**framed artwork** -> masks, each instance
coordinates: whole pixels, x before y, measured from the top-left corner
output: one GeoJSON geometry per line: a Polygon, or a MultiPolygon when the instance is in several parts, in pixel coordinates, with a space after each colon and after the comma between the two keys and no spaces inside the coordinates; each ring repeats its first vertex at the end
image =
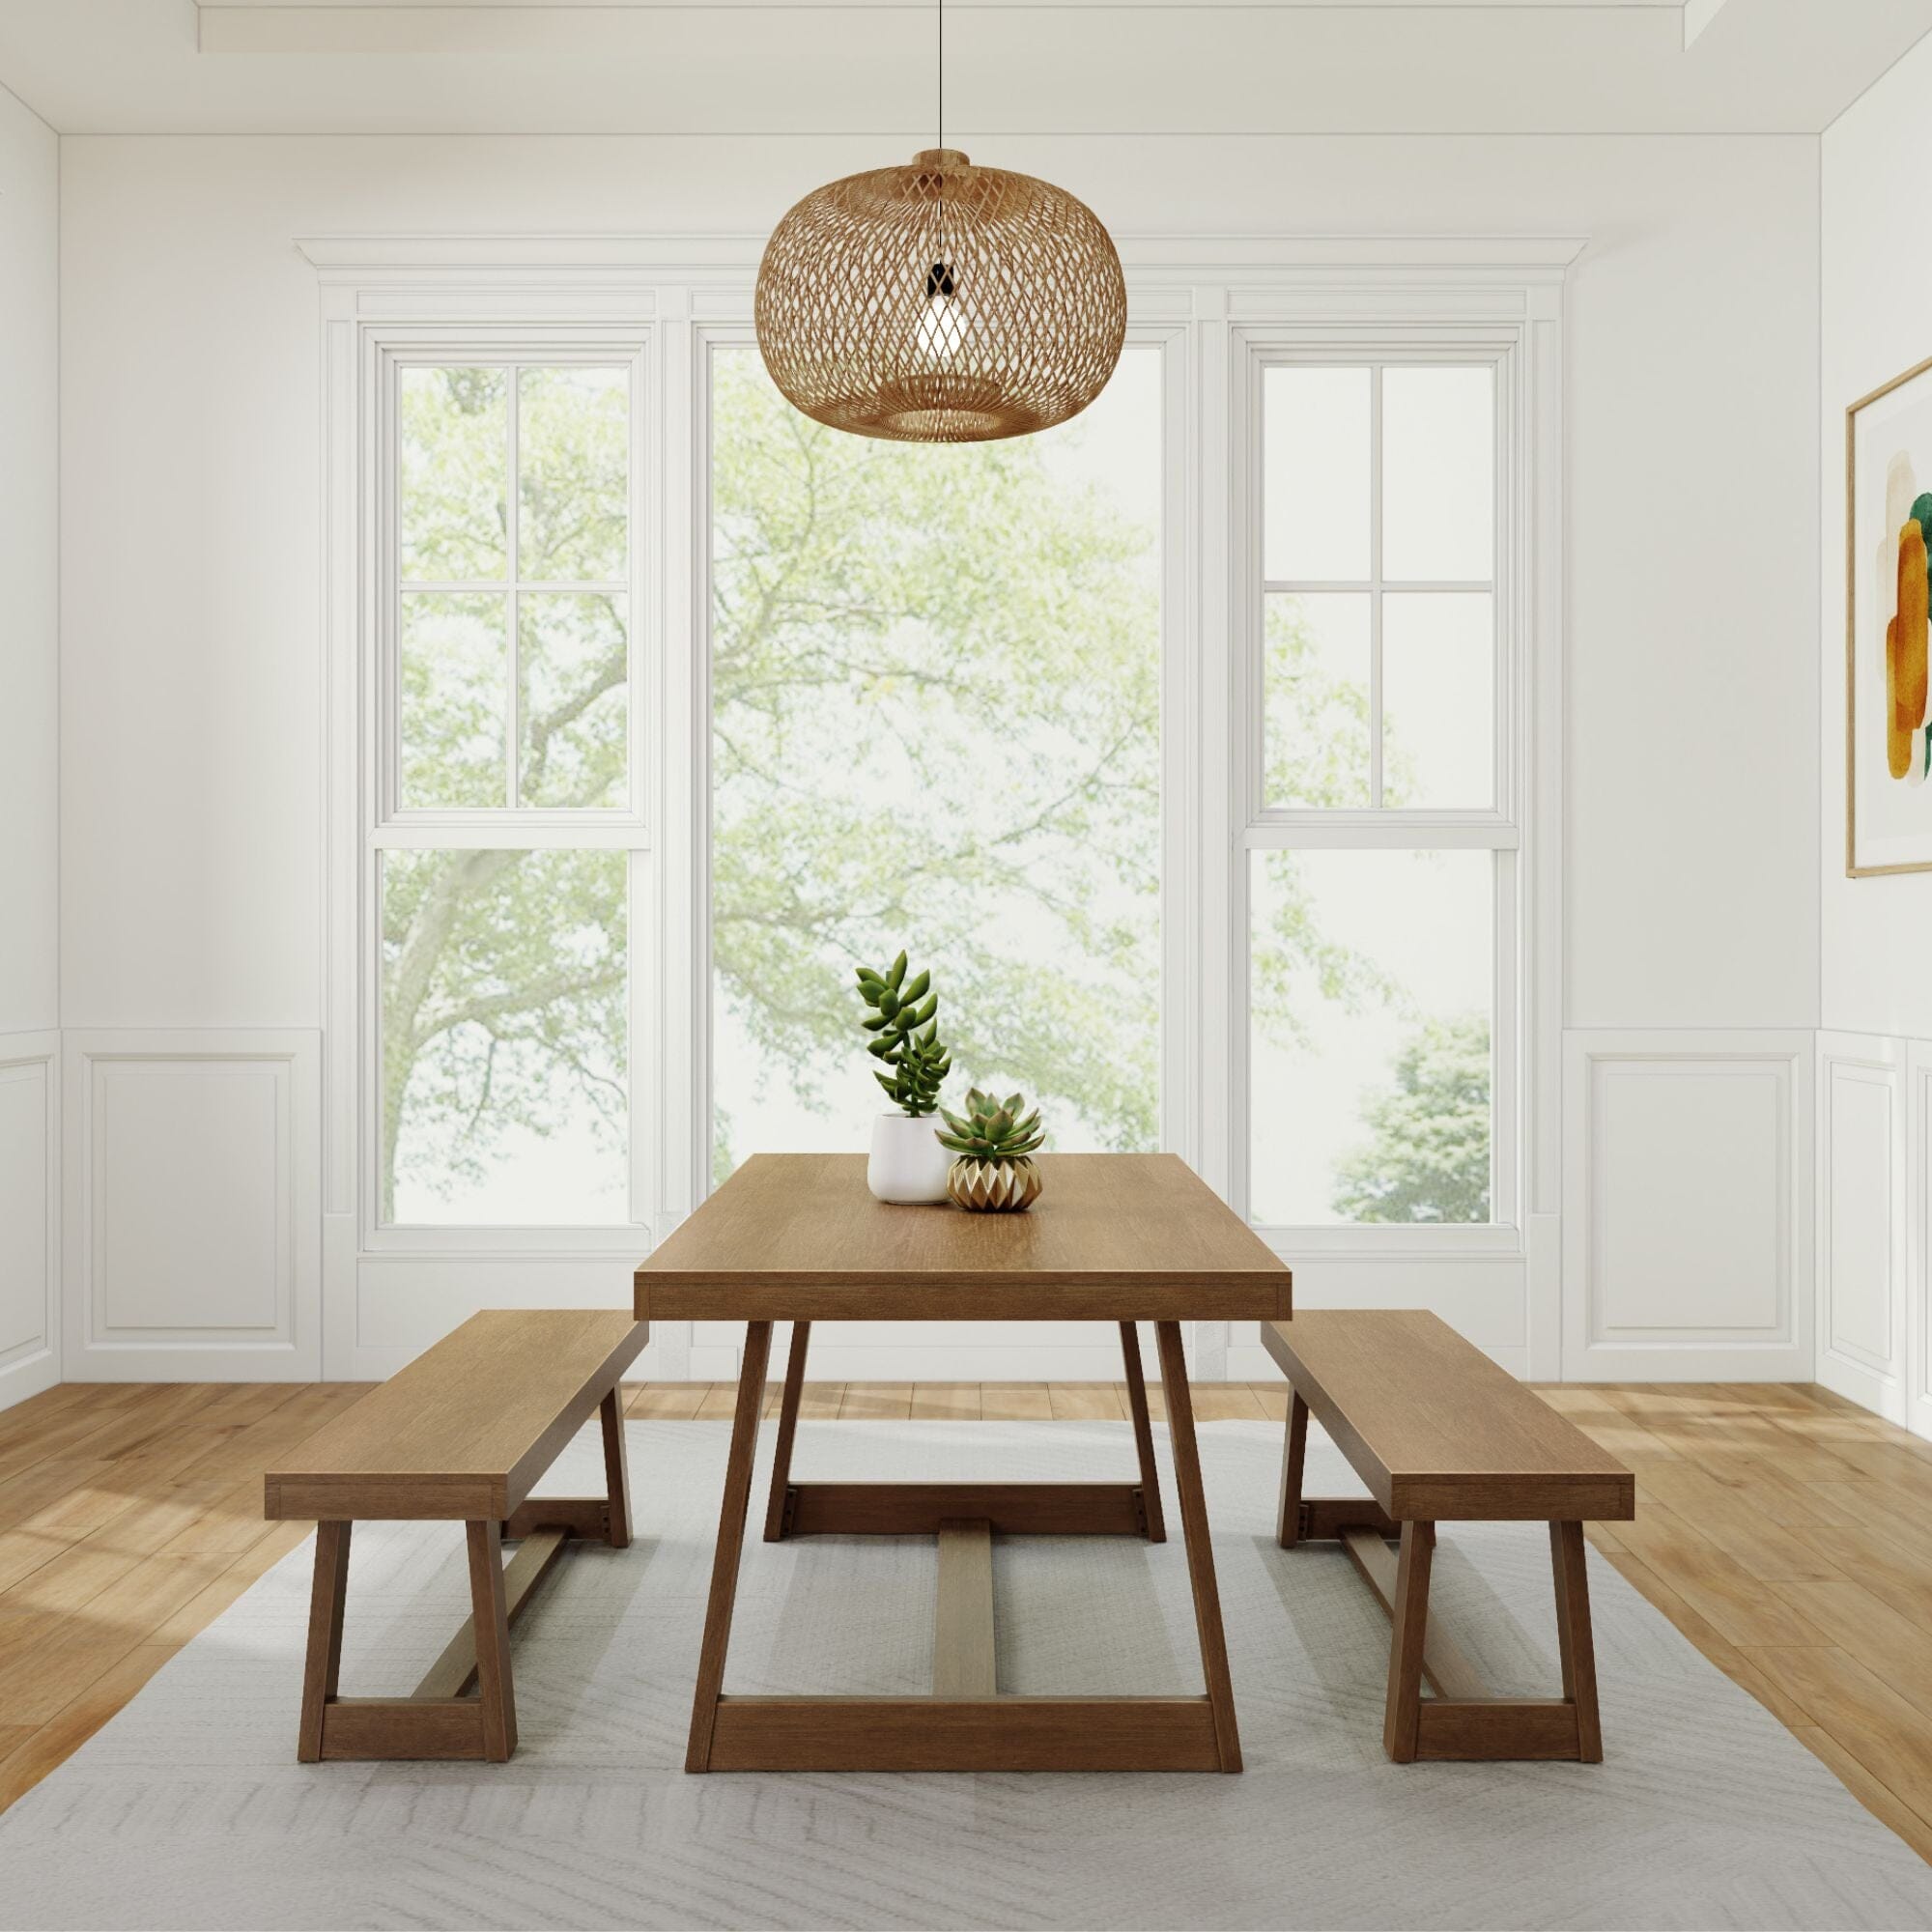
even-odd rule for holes
{"type": "Polygon", "coordinates": [[[1932,714],[1928,714],[1928,600],[1932,587],[1927,545],[1932,533],[1932,359],[1927,359],[1855,403],[1847,410],[1847,873],[1855,877],[1932,868],[1932,714]]]}

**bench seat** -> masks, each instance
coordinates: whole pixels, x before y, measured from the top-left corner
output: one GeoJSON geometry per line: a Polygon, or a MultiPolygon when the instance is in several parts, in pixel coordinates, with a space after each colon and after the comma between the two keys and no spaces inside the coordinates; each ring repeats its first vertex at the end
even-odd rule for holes
{"type": "Polygon", "coordinates": [[[508,1758],[517,1743],[507,1628],[573,1537],[624,1548],[631,1540],[619,1381],[648,1340],[648,1327],[622,1310],[494,1310],[478,1313],[298,1448],[265,1476],[265,1516],[319,1522],[298,1759],[508,1758]],[[410,1698],[343,1699],[338,1685],[351,1528],[355,1520],[446,1520],[466,1522],[473,1615],[410,1698]],[[607,1494],[598,1497],[530,1498],[530,1489],[593,1414],[601,1415],[607,1494]],[[500,1551],[504,1539],[522,1543],[506,1573],[500,1551]]]}
{"type": "Polygon", "coordinates": [[[1339,1541],[1394,1622],[1383,1744],[1393,1759],[1561,1757],[1598,1762],[1602,1752],[1581,1522],[1634,1518],[1634,1479],[1630,1471],[1430,1311],[1314,1310],[1260,1327],[1261,1340],[1289,1380],[1293,1396],[1286,1432],[1277,1539],[1285,1548],[1314,1541],[1339,1541]],[[1430,1631],[1426,1599],[1437,1520],[1544,1520],[1549,1526],[1563,1685],[1561,1700],[1496,1699],[1486,1694],[1479,1675],[1444,1633],[1430,1631]],[[1306,1497],[1302,1482],[1308,1419],[1314,1415],[1371,1492],[1367,1497],[1306,1497]]]}

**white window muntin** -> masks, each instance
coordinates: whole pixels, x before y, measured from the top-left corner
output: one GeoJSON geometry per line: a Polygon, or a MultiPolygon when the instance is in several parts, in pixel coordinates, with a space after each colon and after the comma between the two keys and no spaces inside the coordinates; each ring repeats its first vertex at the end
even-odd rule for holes
{"type": "Polygon", "coordinates": [[[1228,1179],[1236,1207],[1246,1215],[1251,1195],[1250,853],[1262,849],[1487,849],[1495,853],[1492,904],[1494,961],[1492,1030],[1491,1220],[1481,1224],[1258,1226],[1257,1232],[1286,1253],[1402,1255],[1518,1253],[1522,1244],[1521,1158],[1525,945],[1523,802],[1531,796],[1522,604],[1517,586],[1526,553],[1521,446],[1523,365],[1517,328],[1307,329],[1236,327],[1233,431],[1236,498],[1232,524],[1233,604],[1237,627],[1236,732],[1243,819],[1230,862],[1230,951],[1236,974],[1228,1102],[1236,1157],[1228,1179]],[[1493,599],[1492,666],[1494,808],[1486,810],[1284,808],[1266,806],[1264,609],[1268,593],[1338,589],[1371,595],[1372,797],[1381,796],[1381,594],[1385,586],[1405,591],[1489,590],[1493,599]],[[1493,575],[1490,580],[1392,580],[1381,573],[1381,369],[1398,364],[1439,366],[1458,363],[1489,366],[1494,371],[1493,575]],[[1269,580],[1264,571],[1264,392],[1268,366],[1309,364],[1372,369],[1370,576],[1357,581],[1269,580]]]}
{"type": "MultiPolygon", "coordinates": [[[[364,573],[361,609],[362,837],[358,869],[359,1244],[370,1255],[605,1254],[633,1258],[648,1246],[656,1207],[659,1122],[652,1099],[662,1063],[656,930],[661,899],[647,809],[655,753],[649,694],[656,688],[663,649],[663,534],[652,512],[663,440],[661,388],[652,329],[530,325],[373,328],[364,331],[362,552],[376,566],[364,573]],[[565,809],[514,804],[486,808],[400,810],[397,618],[403,586],[395,556],[399,371],[405,366],[624,366],[629,374],[628,601],[627,753],[628,808],[565,809]],[[491,849],[617,849],[629,851],[626,970],[629,1220],[606,1226],[384,1225],[379,1220],[382,1080],[382,855],[385,850],[491,849]]],[[[518,582],[514,576],[480,587],[507,597],[513,653],[518,582]]],[[[517,517],[514,394],[506,482],[517,517]]],[[[516,722],[511,713],[506,762],[514,785],[516,722]]]]}

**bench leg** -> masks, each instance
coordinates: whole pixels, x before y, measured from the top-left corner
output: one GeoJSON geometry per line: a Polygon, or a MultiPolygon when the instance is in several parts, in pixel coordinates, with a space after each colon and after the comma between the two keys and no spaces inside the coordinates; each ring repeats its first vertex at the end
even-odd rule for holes
{"type": "Polygon", "coordinates": [[[1418,1752],[1420,1726],[1420,1696],[1427,1629],[1427,1603],[1435,1539],[1434,1522],[1410,1520],[1402,1524],[1395,1601],[1392,1606],[1394,1621],[1385,1704],[1384,1746],[1388,1755],[1397,1763],[1414,1762],[1418,1752]]]}
{"type": "Polygon", "coordinates": [[[783,1540],[787,1502],[789,1498],[789,1472],[810,1344],[810,1322],[801,1321],[793,1324],[785,1378],[781,1396],[764,1535],[766,1541],[783,1540]]]}
{"type": "Polygon", "coordinates": [[[1603,1761],[1580,1522],[1549,1523],[1563,1684],[1561,1700],[1489,1696],[1475,1669],[1445,1637],[1430,1638],[1427,1599],[1436,1528],[1431,1521],[1403,1522],[1399,1557],[1392,1560],[1386,1545],[1370,1526],[1347,1527],[1341,1535],[1350,1555],[1394,1620],[1383,1730],[1385,1749],[1392,1760],[1573,1760],[1603,1761]],[[1425,1701],[1420,1692],[1426,1680],[1437,1693],[1425,1701]]]}
{"type": "Polygon", "coordinates": [[[1564,1698],[1575,1706],[1578,1760],[1589,1763],[1602,1762],[1603,1752],[1588,1592],[1584,1540],[1579,1520],[1552,1520],[1549,1526],[1564,1698]]]}
{"type": "Polygon", "coordinates": [[[1278,1518],[1277,1541],[1280,1547],[1291,1548],[1298,1542],[1309,1410],[1301,1397],[1291,1388],[1291,1406],[1286,1428],[1278,1518]]]}
{"type": "Polygon", "coordinates": [[[343,1520],[318,1522],[314,1572],[298,1754],[300,1763],[321,1762],[326,1711],[338,1690],[352,1523],[343,1520]]]}
{"type": "Polygon", "coordinates": [[[628,1469],[621,1384],[613,1386],[603,1398],[600,1407],[608,1499],[608,1524],[606,1540],[611,1548],[627,1548],[631,1541],[628,1469]]]}
{"type": "Polygon", "coordinates": [[[490,1762],[506,1762],[516,1748],[517,1737],[508,1634],[508,1622],[501,1551],[501,1524],[495,1520],[467,1523],[468,1550],[472,1601],[476,1673],[484,1756],[490,1762]]]}
{"type": "Polygon", "coordinates": [[[1130,1412],[1134,1428],[1141,1477],[1141,1503],[1148,1542],[1165,1542],[1164,1522],[1151,1420],[1137,1325],[1134,1321],[1122,1321],[1120,1328],[1130,1412]]]}

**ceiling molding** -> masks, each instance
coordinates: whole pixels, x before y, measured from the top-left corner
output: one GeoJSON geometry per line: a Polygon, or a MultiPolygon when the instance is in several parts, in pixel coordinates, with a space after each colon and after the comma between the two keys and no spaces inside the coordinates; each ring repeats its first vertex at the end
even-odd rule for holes
{"type": "MultiPolygon", "coordinates": [[[[505,233],[351,235],[295,238],[297,251],[317,270],[333,272],[485,270],[748,271],[755,269],[767,239],[761,234],[718,235],[505,233]]],[[[1563,271],[1583,253],[1588,238],[1540,235],[1350,236],[1291,234],[1120,234],[1113,239],[1128,269],[1451,269],[1563,271]]]]}
{"type": "MultiPolygon", "coordinates": [[[[1932,26],[1930,0],[950,0],[965,31],[947,37],[948,127],[985,142],[1251,136],[1817,135],[1932,26]]],[[[938,104],[932,0],[0,0],[0,79],[64,135],[592,136],[741,140],[757,156],[772,142],[816,140],[926,146],[938,104]]]]}

